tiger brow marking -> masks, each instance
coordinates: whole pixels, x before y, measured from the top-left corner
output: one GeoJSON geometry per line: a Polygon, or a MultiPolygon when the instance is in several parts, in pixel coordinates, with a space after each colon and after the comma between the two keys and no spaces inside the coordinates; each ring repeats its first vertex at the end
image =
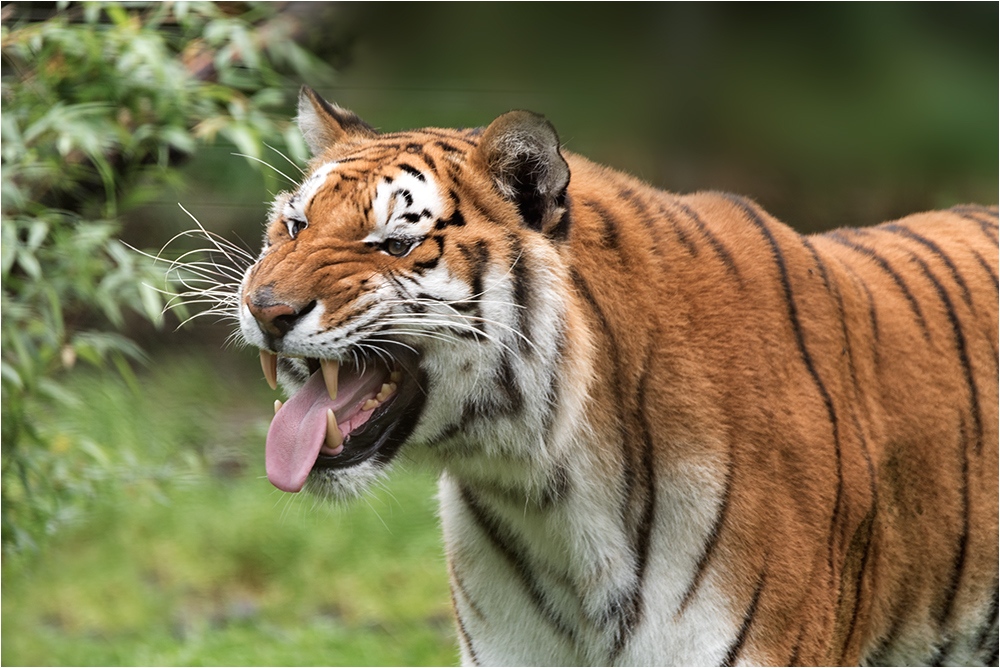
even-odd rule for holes
{"type": "Polygon", "coordinates": [[[915,241],[925,246],[945,264],[949,270],[955,282],[961,288],[963,299],[971,309],[973,306],[972,297],[968,287],[957,268],[948,255],[935,243],[919,234],[914,232],[906,226],[892,223],[884,226],[881,228],[893,232],[915,241]]]}
{"type": "Polygon", "coordinates": [[[748,637],[751,624],[754,620],[766,577],[766,571],[762,571],[759,577],[750,603],[745,615],[737,636],[719,665],[725,667],[732,666],[738,657],[748,637]]]}
{"type": "Polygon", "coordinates": [[[834,231],[823,236],[827,238],[873,260],[895,283],[907,300],[921,329],[923,337],[926,341],[930,342],[930,333],[925,319],[918,303],[907,285],[900,275],[893,269],[886,259],[869,247],[856,243],[845,237],[841,231],[834,231]]]}
{"type": "Polygon", "coordinates": [[[788,318],[791,325],[799,354],[823,401],[830,421],[835,454],[838,481],[834,506],[831,519],[831,530],[829,540],[829,565],[832,575],[836,572],[834,556],[836,532],[834,529],[840,521],[843,502],[842,493],[842,448],[840,440],[839,423],[833,400],[817,370],[805,342],[803,329],[799,320],[798,309],[793,293],[787,266],[781,249],[771,231],[755,208],[743,198],[730,194],[723,196],[744,212],[752,224],[761,232],[771,249],[771,254],[778,268],[780,281],[784,292],[788,318]]]}
{"type": "Polygon", "coordinates": [[[573,630],[552,607],[551,603],[545,597],[542,589],[538,584],[523,552],[512,546],[514,535],[507,530],[478,503],[473,494],[467,487],[462,486],[460,491],[462,499],[479,527],[484,532],[496,551],[500,553],[516,572],[527,594],[543,618],[561,635],[574,644],[578,641],[573,630]]]}

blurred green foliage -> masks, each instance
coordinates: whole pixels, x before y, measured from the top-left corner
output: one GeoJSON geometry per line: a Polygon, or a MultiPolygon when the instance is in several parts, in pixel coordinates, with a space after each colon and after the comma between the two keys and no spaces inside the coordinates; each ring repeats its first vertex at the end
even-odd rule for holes
{"type": "Polygon", "coordinates": [[[130,362],[144,359],[141,349],[119,332],[132,312],[158,322],[162,307],[163,271],[116,240],[122,214],[179,180],[178,164],[220,135],[249,159],[258,161],[266,141],[281,144],[296,158],[306,153],[285,109],[285,70],[300,79],[327,80],[331,71],[289,37],[296,25],[283,20],[267,2],[230,17],[215,3],[176,2],[148,6],[140,12],[118,3],[91,3],[63,8],[45,21],[22,21],[6,5],[2,33],[2,259],[2,538],[4,551],[30,546],[58,525],[72,508],[96,492],[63,464],[63,452],[28,411],[29,401],[44,397],[57,409],[79,400],[65,388],[64,377],[81,361],[97,367],[112,366],[135,388],[130,362]]]}

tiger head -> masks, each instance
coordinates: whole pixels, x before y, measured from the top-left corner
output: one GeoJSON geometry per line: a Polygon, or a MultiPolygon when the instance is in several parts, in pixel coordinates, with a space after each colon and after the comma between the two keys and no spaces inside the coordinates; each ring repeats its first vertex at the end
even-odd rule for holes
{"type": "Polygon", "coordinates": [[[446,451],[458,433],[467,447],[486,421],[506,425],[478,447],[498,449],[524,447],[525,426],[543,422],[545,407],[525,397],[551,401],[552,369],[559,356],[566,309],[549,287],[565,280],[559,249],[568,233],[567,195],[570,173],[553,126],[541,116],[521,110],[502,115],[484,130],[424,130],[381,134],[356,116],[304,88],[299,99],[299,126],[314,156],[307,176],[297,191],[280,194],[273,204],[261,254],[242,278],[239,306],[240,329],[247,342],[259,348],[265,375],[273,388],[279,380],[292,397],[276,411],[267,436],[266,469],[272,484],[291,493],[306,487],[321,494],[348,498],[364,490],[401,449],[446,451]]]}

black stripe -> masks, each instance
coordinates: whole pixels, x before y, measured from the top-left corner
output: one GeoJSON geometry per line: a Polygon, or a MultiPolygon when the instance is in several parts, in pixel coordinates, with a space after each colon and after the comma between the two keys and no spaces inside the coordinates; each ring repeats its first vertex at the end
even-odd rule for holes
{"type": "Polygon", "coordinates": [[[972,253],[982,267],[990,276],[995,289],[996,290],[1000,291],[1000,284],[998,284],[998,277],[986,259],[977,251],[973,250],[972,253]]]}
{"type": "Polygon", "coordinates": [[[433,143],[443,150],[447,152],[454,153],[461,153],[465,151],[447,142],[438,140],[433,143]]]}
{"type": "MultiPolygon", "coordinates": [[[[862,605],[862,589],[874,536],[874,522],[877,511],[876,503],[873,503],[868,513],[859,525],[851,542],[852,546],[859,536],[863,536],[864,544],[861,558],[855,578],[854,598],[852,602],[853,611],[851,616],[851,620],[846,633],[841,658],[845,655],[851,644],[852,639],[856,629],[862,605]]],[[[871,473],[871,464],[869,460],[868,464],[871,473]]]]}
{"type": "MultiPolygon", "coordinates": [[[[452,132],[440,131],[425,128],[419,131],[422,134],[429,135],[446,139],[455,140],[474,146],[477,144],[468,138],[452,132]]],[[[462,150],[453,148],[450,150],[462,150]]],[[[434,142],[439,144],[441,142],[434,142]]]]}
{"type": "MultiPolygon", "coordinates": [[[[655,525],[656,485],[654,464],[653,439],[649,423],[647,418],[646,401],[650,391],[648,387],[649,369],[652,359],[652,351],[647,351],[646,361],[638,386],[638,394],[640,402],[635,411],[635,420],[642,430],[641,440],[643,448],[640,473],[645,481],[644,503],[642,513],[633,541],[633,553],[636,555],[634,569],[636,581],[635,588],[621,609],[618,632],[607,665],[613,664],[631,637],[636,627],[641,623],[645,588],[644,583],[648,562],[653,530],[655,525]]],[[[626,497],[631,498],[631,489],[626,497]]],[[[654,332],[653,341],[658,338],[654,332]]]]}
{"type": "Polygon", "coordinates": [[[693,257],[697,257],[699,253],[699,249],[689,237],[678,221],[662,202],[658,204],[658,213],[668,221],[672,229],[681,243],[693,257]]]}
{"type": "MultiPolygon", "coordinates": [[[[546,387],[545,406],[556,406],[560,398],[563,379],[565,375],[562,371],[566,344],[565,327],[557,330],[554,348],[553,362],[549,367],[549,376],[546,387]]],[[[548,410],[544,412],[543,425],[543,438],[545,443],[552,443],[552,433],[556,420],[556,410],[548,410]]]]}
{"type": "Polygon", "coordinates": [[[468,591],[452,560],[448,558],[448,567],[450,578],[450,585],[452,589],[452,598],[454,603],[456,587],[468,604],[471,611],[479,620],[484,620],[485,616],[468,591]]]}
{"type": "Polygon", "coordinates": [[[613,214],[612,214],[599,203],[589,199],[581,201],[583,205],[591,209],[601,220],[603,224],[602,228],[601,241],[602,245],[612,250],[618,255],[620,260],[622,251],[620,233],[618,229],[618,221],[613,214]]]}
{"type": "Polygon", "coordinates": [[[879,330],[877,315],[876,302],[872,293],[866,282],[851,267],[844,265],[847,270],[857,281],[861,286],[866,296],[869,306],[869,318],[872,331],[873,351],[873,358],[878,360],[879,330]]]}
{"type": "MultiPolygon", "coordinates": [[[[859,531],[867,522],[866,540],[857,576],[854,603],[854,611],[850,625],[846,634],[844,648],[848,648],[857,626],[860,607],[859,603],[862,595],[862,586],[872,549],[875,530],[875,518],[877,514],[879,505],[878,484],[877,476],[862,426],[856,414],[852,413],[852,421],[857,434],[861,451],[865,461],[869,479],[869,493],[871,497],[871,504],[869,512],[858,528],[859,531]]],[[[868,579],[874,579],[878,569],[873,569],[868,579]]],[[[870,587],[871,592],[875,590],[874,582],[870,587]]]]}
{"type": "MultiPolygon", "coordinates": [[[[473,666],[477,666],[481,665],[472,643],[472,640],[456,607],[455,610],[455,617],[458,633],[462,643],[468,651],[473,666]]],[[[455,600],[454,592],[452,589],[452,599],[455,600]]]]}
{"type": "MultiPolygon", "coordinates": [[[[707,571],[707,566],[713,555],[727,517],[729,506],[732,483],[732,476],[731,463],[727,464],[723,491],[713,526],[709,532],[696,567],[693,577],[680,603],[676,616],[680,616],[692,600],[707,571]]],[[[730,462],[732,458],[732,450],[733,446],[731,441],[730,446],[730,462]]]]}
{"type": "Polygon", "coordinates": [[[523,247],[518,237],[510,235],[507,240],[510,245],[512,257],[511,262],[512,294],[515,310],[516,329],[522,336],[518,337],[518,346],[519,352],[526,356],[531,355],[534,351],[533,345],[534,337],[531,328],[531,313],[532,297],[531,290],[532,278],[528,260],[525,256],[523,247]]]}
{"type": "Polygon", "coordinates": [[[399,163],[398,167],[404,171],[412,175],[421,181],[425,181],[424,174],[420,170],[413,166],[406,163],[399,163]]]}
{"type": "Polygon", "coordinates": [[[962,513],[962,525],[955,553],[949,585],[937,620],[943,634],[948,634],[945,625],[951,617],[965,565],[968,548],[969,518],[969,495],[968,484],[969,466],[967,454],[963,447],[961,467],[962,480],[961,491],[962,513]]]}
{"type": "Polygon", "coordinates": [[[766,577],[766,571],[760,573],[760,575],[752,598],[736,638],[729,648],[725,656],[719,666],[731,666],[737,660],[749,634],[749,630],[751,625],[754,620],[766,577]]]}
{"type": "Polygon", "coordinates": [[[912,256],[913,261],[919,266],[924,274],[932,283],[939,297],[945,308],[946,315],[951,326],[955,343],[964,374],[970,397],[970,411],[973,417],[975,429],[975,451],[977,455],[981,453],[983,445],[983,425],[977,387],[973,375],[971,362],[968,353],[968,347],[966,339],[950,298],[940,282],[933,274],[925,262],[917,256],[912,256]]]}
{"type": "MultiPolygon", "coordinates": [[[[433,269],[437,266],[440,259],[443,255],[444,239],[440,235],[436,235],[429,238],[437,244],[437,254],[430,259],[417,262],[414,262],[413,267],[419,271],[416,272],[421,274],[425,271],[433,269]]],[[[438,299],[429,295],[423,295],[427,298],[438,299]]]]}
{"type": "MultiPolygon", "coordinates": [[[[857,383],[846,319],[841,291],[831,275],[827,270],[825,263],[807,237],[800,237],[802,243],[811,255],[826,289],[833,297],[836,305],[837,313],[837,318],[841,326],[841,332],[844,343],[844,352],[848,357],[851,378],[854,388],[857,383]]],[[[808,269],[811,274],[812,269],[808,269]]]]}
{"type": "Polygon", "coordinates": [[[997,223],[988,220],[984,220],[984,217],[996,217],[996,212],[986,208],[967,206],[956,206],[948,210],[964,219],[977,223],[982,233],[989,238],[994,245],[998,245],[997,228],[997,223]]]}
{"type": "Polygon", "coordinates": [[[983,663],[983,665],[991,665],[996,662],[997,645],[1000,644],[996,631],[996,627],[998,622],[998,613],[1000,613],[1000,584],[995,579],[992,589],[993,593],[989,610],[986,616],[986,622],[982,626],[975,645],[978,651],[986,651],[992,648],[993,658],[983,663]]]}
{"type": "Polygon", "coordinates": [[[452,561],[449,557],[448,566],[450,580],[449,584],[452,606],[460,639],[469,652],[473,665],[481,665],[473,645],[471,637],[467,630],[458,608],[456,593],[456,588],[460,591],[472,611],[479,619],[483,619],[483,615],[467,591],[462,580],[455,569],[452,561]]]}
{"type": "Polygon", "coordinates": [[[955,212],[974,213],[978,213],[987,217],[998,218],[998,209],[995,207],[990,207],[972,204],[965,204],[963,205],[957,205],[950,208],[949,211],[955,212]]]}
{"type": "Polygon", "coordinates": [[[447,219],[440,219],[436,222],[435,227],[436,230],[441,230],[451,226],[460,227],[464,227],[466,224],[466,220],[457,207],[456,207],[451,216],[447,219]]]}
{"type": "MultiPolygon", "coordinates": [[[[632,501],[636,487],[637,473],[630,454],[640,448],[628,449],[626,443],[630,435],[626,429],[625,398],[635,396],[636,392],[625,392],[626,384],[617,342],[608,321],[585,279],[577,273],[575,269],[571,269],[571,275],[575,288],[593,312],[607,343],[610,360],[610,371],[607,375],[610,397],[620,399],[615,403],[618,413],[616,422],[621,451],[621,460],[624,495],[619,513],[623,523],[628,527],[632,501]]],[[[646,532],[651,531],[652,523],[652,506],[648,505],[643,508],[637,533],[633,534],[636,538],[635,549],[648,553],[649,537],[646,532]],[[642,526],[649,520],[648,530],[642,526]]],[[[630,632],[629,620],[637,621],[637,616],[624,615],[619,617],[620,623],[612,650],[612,658],[621,652],[630,632]]],[[[651,437],[643,424],[645,430],[640,467],[647,456],[651,458],[651,452],[645,446],[652,447],[651,437]]],[[[641,598],[632,597],[629,603],[621,603],[613,613],[621,614],[626,611],[628,605],[637,606],[641,604],[641,598]]],[[[641,552],[636,552],[637,558],[636,567],[642,570],[636,575],[644,575],[646,557],[640,556],[641,552]]],[[[653,485],[652,468],[648,467],[647,485],[653,485]]],[[[647,493],[647,505],[655,500],[651,494],[647,493]]],[[[639,426],[631,431],[635,434],[639,426]]],[[[641,597],[641,591],[636,593],[641,597]]],[[[633,607],[633,612],[639,608],[633,607]]]]}
{"type": "Polygon", "coordinates": [[[540,511],[546,511],[565,498],[569,492],[571,485],[567,464],[559,463],[554,466],[543,487],[537,497],[533,497],[529,491],[522,487],[514,487],[494,482],[485,482],[481,481],[477,483],[477,490],[484,495],[488,495],[493,501],[506,504],[522,511],[528,507],[540,511]]]}
{"type": "Polygon", "coordinates": [[[480,239],[471,246],[464,244],[457,244],[457,248],[471,265],[471,293],[470,298],[476,305],[475,313],[478,315],[475,324],[476,329],[484,334],[486,333],[481,304],[485,290],[484,283],[485,274],[488,268],[490,260],[490,253],[489,248],[485,240],[480,239]]]}
{"type": "Polygon", "coordinates": [[[510,414],[518,413],[522,410],[524,403],[524,397],[513,369],[511,358],[509,353],[504,353],[500,362],[498,372],[495,378],[497,386],[504,398],[506,404],[501,408],[505,413],[510,414]]]}
{"type": "Polygon", "coordinates": [[[535,578],[526,556],[515,544],[515,536],[505,528],[479,504],[469,489],[463,486],[460,491],[462,499],[477,524],[490,541],[496,551],[501,554],[512,567],[520,580],[522,586],[540,615],[558,633],[576,645],[576,635],[572,627],[565,622],[547,599],[535,578]]]}
{"type": "Polygon", "coordinates": [[[851,249],[871,259],[887,274],[892,278],[907,300],[921,329],[924,339],[929,342],[930,336],[926,321],[917,301],[902,278],[883,257],[870,248],[856,243],[845,237],[840,230],[825,234],[826,238],[851,249]]]}
{"type": "MultiPolygon", "coordinates": [[[[728,250],[725,246],[704,223],[695,211],[682,202],[678,201],[676,203],[685,213],[695,225],[698,230],[712,248],[716,255],[726,268],[727,272],[738,278],[742,279],[735,262],[728,250]]],[[[730,195],[723,195],[728,199],[735,197],[730,195]]]]}
{"type": "Polygon", "coordinates": [[[899,234],[905,237],[913,240],[923,245],[932,251],[948,268],[956,284],[961,288],[964,300],[970,308],[973,306],[971,293],[968,287],[957,268],[948,256],[938,245],[926,238],[914,232],[905,226],[897,224],[888,224],[875,229],[885,229],[899,234]]]}

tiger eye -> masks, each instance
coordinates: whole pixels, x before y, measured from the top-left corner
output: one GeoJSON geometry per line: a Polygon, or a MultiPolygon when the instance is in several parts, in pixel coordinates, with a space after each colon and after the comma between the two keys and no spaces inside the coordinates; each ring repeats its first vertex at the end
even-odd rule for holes
{"type": "Polygon", "coordinates": [[[386,252],[397,257],[404,255],[408,252],[412,245],[410,240],[394,238],[387,241],[385,247],[386,252]]]}

